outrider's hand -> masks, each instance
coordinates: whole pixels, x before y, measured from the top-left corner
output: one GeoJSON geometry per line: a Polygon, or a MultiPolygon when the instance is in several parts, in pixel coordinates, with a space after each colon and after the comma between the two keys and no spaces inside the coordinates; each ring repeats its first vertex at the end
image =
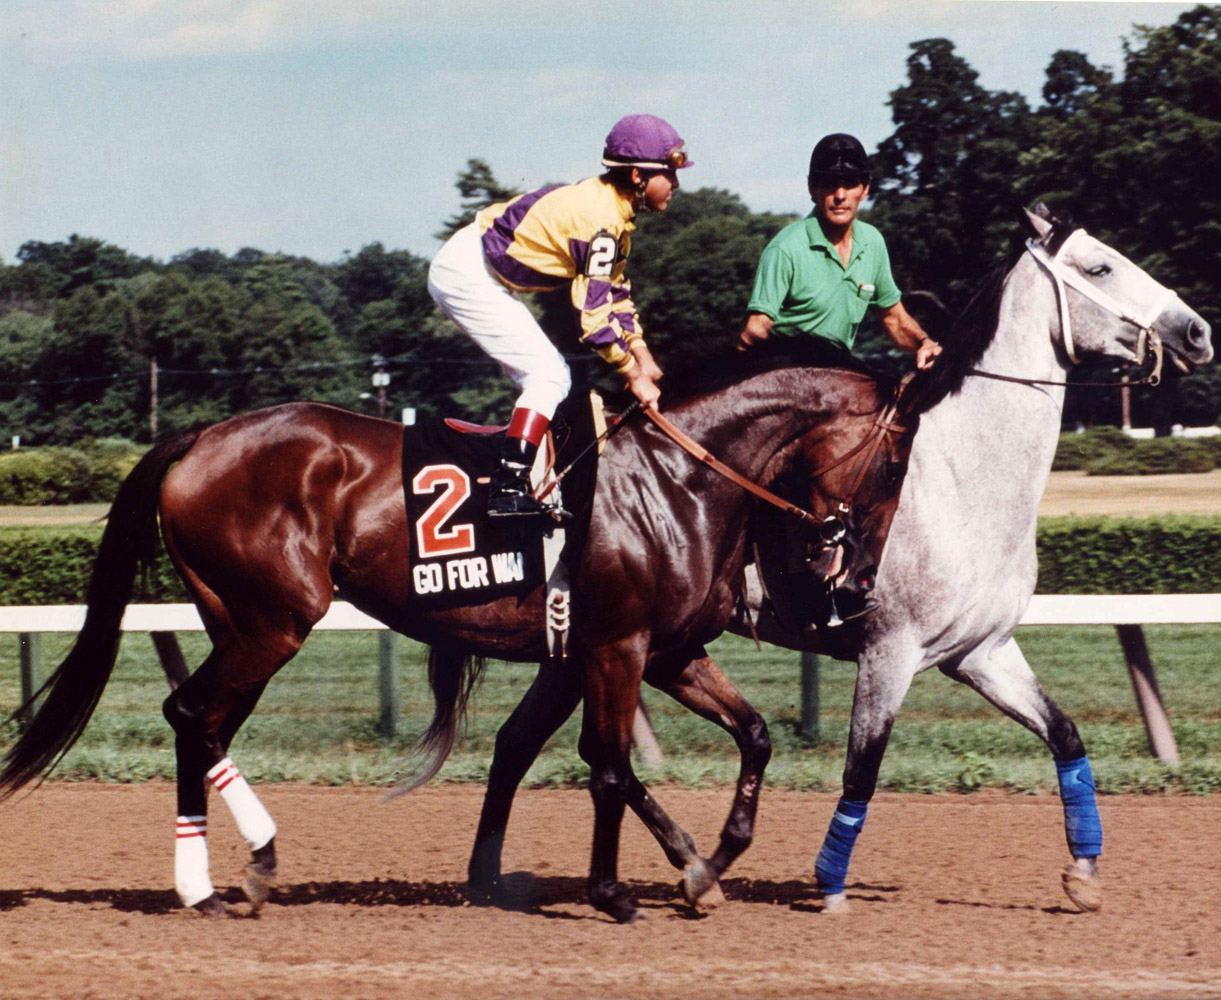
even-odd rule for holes
{"type": "Polygon", "coordinates": [[[918,369],[927,369],[931,367],[936,357],[942,353],[942,349],[941,345],[932,339],[926,337],[918,346],[916,354],[916,364],[918,369]]]}

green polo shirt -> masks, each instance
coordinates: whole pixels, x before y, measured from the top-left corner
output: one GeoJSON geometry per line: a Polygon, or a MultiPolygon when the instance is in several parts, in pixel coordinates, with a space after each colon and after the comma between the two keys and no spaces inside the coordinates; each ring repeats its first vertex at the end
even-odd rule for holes
{"type": "Polygon", "coordinates": [[[893,278],[884,239],[876,228],[858,219],[854,220],[852,255],[846,268],[826,237],[814,213],[782,229],[765,248],[758,265],[748,311],[765,314],[774,321],[773,333],[785,336],[812,334],[836,341],[851,349],[855,340],[857,329],[870,303],[884,309],[900,301],[901,294],[893,278]]]}

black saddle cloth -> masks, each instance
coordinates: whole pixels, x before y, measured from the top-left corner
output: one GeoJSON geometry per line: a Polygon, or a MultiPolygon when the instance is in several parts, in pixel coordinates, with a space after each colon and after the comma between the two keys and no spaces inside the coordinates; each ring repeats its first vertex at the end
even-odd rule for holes
{"type": "MultiPolygon", "coordinates": [[[[403,429],[403,483],[411,537],[412,599],[440,609],[477,605],[508,596],[525,596],[545,582],[541,540],[552,522],[534,517],[523,524],[505,524],[487,520],[488,477],[499,463],[503,433],[470,433],[453,428],[440,418],[403,429]]],[[[565,528],[565,544],[560,558],[570,567],[577,564],[587,536],[597,472],[597,449],[590,449],[560,484],[564,508],[576,516],[565,528]]],[[[564,469],[595,436],[590,400],[578,397],[564,401],[550,425],[556,453],[555,469],[564,469]]]]}

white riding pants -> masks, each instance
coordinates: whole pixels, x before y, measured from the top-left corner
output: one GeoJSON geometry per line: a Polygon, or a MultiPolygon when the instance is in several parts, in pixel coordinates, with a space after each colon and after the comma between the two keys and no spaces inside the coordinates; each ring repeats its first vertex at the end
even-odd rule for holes
{"type": "Polygon", "coordinates": [[[434,258],[428,271],[428,289],[437,306],[487,353],[500,364],[521,390],[516,406],[531,409],[550,420],[559,404],[567,395],[571,386],[571,375],[567,365],[524,303],[492,273],[484,259],[480,229],[477,223],[472,223],[450,237],[434,258]]]}

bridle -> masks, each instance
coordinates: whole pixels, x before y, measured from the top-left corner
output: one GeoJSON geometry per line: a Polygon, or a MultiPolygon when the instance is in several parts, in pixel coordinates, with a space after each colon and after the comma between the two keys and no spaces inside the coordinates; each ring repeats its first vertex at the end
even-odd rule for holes
{"type": "Polygon", "coordinates": [[[825,544],[837,543],[847,531],[845,521],[857,493],[876,454],[888,434],[903,432],[906,428],[894,422],[901,396],[910,379],[910,375],[901,381],[891,401],[880,413],[869,432],[850,450],[810,473],[809,479],[819,478],[856,456],[861,455],[849,491],[837,501],[835,514],[823,518],[778,496],[739,473],[715,457],[705,448],[678,428],[654,408],[644,409],[645,416],[667,436],[696,459],[753,496],[808,524],[817,525],[819,534],[825,544]]]}
{"type": "Polygon", "coordinates": [[[1134,358],[1138,364],[1144,364],[1151,355],[1154,363],[1150,373],[1141,379],[1106,382],[1086,381],[1057,381],[1007,376],[971,368],[967,374],[996,380],[1028,385],[1103,387],[1154,386],[1160,384],[1164,355],[1163,344],[1160,335],[1152,328],[1157,319],[1178,296],[1176,292],[1158,284],[1161,293],[1141,315],[1134,315],[1119,301],[1068,267],[1059,259],[1067,247],[1080,237],[1087,235],[1084,229],[1075,229],[1052,255],[1042,244],[1032,239],[1026,240],[1026,250],[1047,274],[1054,286],[1057,298],[1063,348],[1072,365],[1079,363],[1072,335],[1072,328],[1067,299],[1067,289],[1071,288],[1120,320],[1137,328],[1138,335],[1134,358]]]}

